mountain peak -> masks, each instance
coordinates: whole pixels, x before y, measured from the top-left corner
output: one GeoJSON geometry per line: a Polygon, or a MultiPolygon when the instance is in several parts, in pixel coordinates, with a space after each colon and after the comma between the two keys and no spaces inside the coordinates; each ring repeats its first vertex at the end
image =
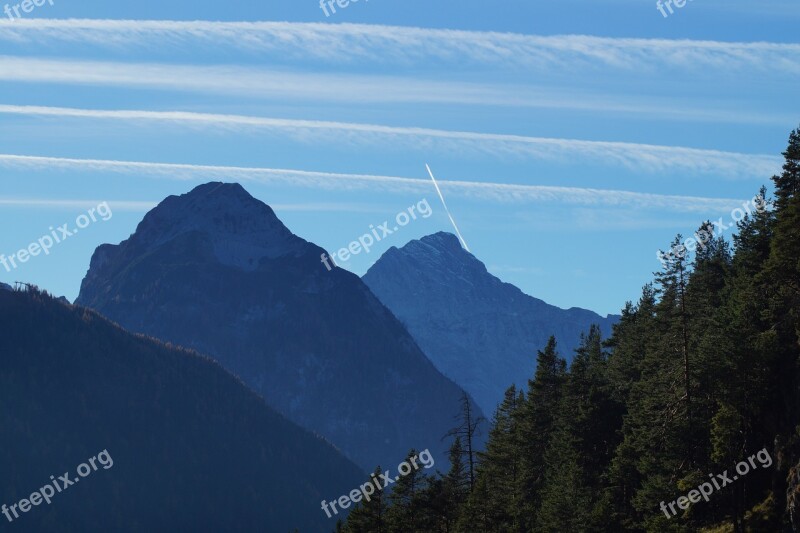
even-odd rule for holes
{"type": "MultiPolygon", "coordinates": [[[[327,438],[366,470],[405,454],[415,443],[436,442],[457,411],[463,391],[434,368],[399,321],[354,274],[338,268],[328,272],[320,261],[323,249],[290,233],[275,217],[271,209],[236,186],[215,183],[202,186],[182,196],[168,198],[146,216],[132,238],[118,245],[99,247],[82,285],[78,303],[91,306],[130,330],[198,350],[215,358],[289,419],[327,438]],[[362,409],[363,397],[382,399],[368,409],[362,409]],[[234,261],[242,268],[224,268],[234,261]],[[369,437],[380,434],[379,442],[369,437]]],[[[439,451],[436,459],[447,460],[439,451]]]]}
{"type": "Polygon", "coordinates": [[[458,237],[448,232],[439,232],[409,242],[401,248],[392,248],[370,268],[366,275],[365,279],[374,271],[387,269],[404,270],[413,262],[414,269],[421,268],[430,272],[436,272],[441,276],[458,278],[467,283],[476,277],[481,277],[489,273],[484,264],[469,252],[462,247],[458,237]]]}
{"type": "Polygon", "coordinates": [[[445,250],[453,252],[458,251],[462,251],[467,252],[463,248],[457,236],[448,232],[441,231],[421,238],[420,242],[433,246],[442,250],[445,250]]]}
{"type": "Polygon", "coordinates": [[[363,278],[372,291],[406,326],[418,344],[441,372],[455,381],[471,394],[485,412],[494,412],[511,382],[524,389],[535,365],[532,354],[546,345],[550,336],[555,334],[563,354],[567,355],[580,344],[581,334],[593,324],[600,324],[605,334],[610,334],[613,318],[603,318],[593,312],[576,308],[563,310],[524,293],[514,285],[504,282],[487,271],[484,264],[461,246],[456,236],[442,232],[410,242],[402,248],[389,250],[370,268],[363,278]]]}
{"type": "Polygon", "coordinates": [[[261,259],[277,257],[291,252],[302,240],[293,235],[283,224],[268,205],[253,197],[239,183],[210,182],[196,187],[186,194],[168,197],[146,215],[131,238],[132,242],[152,250],[179,236],[194,232],[202,234],[210,241],[214,254],[221,263],[247,270],[256,270],[261,259]]]}
{"type": "Polygon", "coordinates": [[[187,196],[198,195],[204,195],[213,193],[219,191],[220,196],[224,194],[242,196],[253,198],[239,183],[234,182],[230,183],[222,182],[209,182],[197,186],[186,194],[187,196]]]}
{"type": "MultiPolygon", "coordinates": [[[[171,214],[171,218],[190,215],[190,219],[200,215],[212,215],[224,209],[240,218],[252,216],[265,219],[271,223],[280,223],[272,209],[252,196],[239,183],[209,182],[196,187],[189,192],[178,196],[169,196],[148,214],[145,218],[154,214],[162,216],[171,214]]],[[[233,222],[229,218],[228,223],[233,222]]]]}

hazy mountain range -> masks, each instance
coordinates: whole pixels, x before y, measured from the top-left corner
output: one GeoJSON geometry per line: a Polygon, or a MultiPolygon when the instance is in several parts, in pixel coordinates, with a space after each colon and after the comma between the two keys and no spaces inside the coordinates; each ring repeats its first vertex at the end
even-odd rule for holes
{"type": "Polygon", "coordinates": [[[435,368],[403,326],[357,276],[341,269],[327,270],[320,260],[324,250],[292,234],[267,205],[253,198],[238,184],[208,183],[186,194],[167,198],[146,215],[131,238],[117,245],[102,245],[96,250],[76,303],[93,308],[131,331],[143,333],[210,355],[266,399],[267,403],[296,423],[325,437],[364,469],[398,463],[411,448],[430,449],[442,463],[447,445],[441,439],[454,424],[463,391],[435,368]]]}
{"type": "MultiPolygon", "coordinates": [[[[438,233],[387,251],[362,279],[338,267],[329,272],[320,259],[325,250],[291,233],[267,205],[251,196],[238,184],[208,183],[180,196],[170,196],[146,215],[127,241],[97,247],[75,306],[30,288],[20,292],[0,283],[0,349],[5,369],[0,373],[2,446],[0,497],[12,503],[26,496],[24,482],[41,483],[106,448],[115,460],[114,468],[94,476],[27,520],[31,531],[57,523],[62,531],[81,531],[109,525],[119,529],[222,530],[234,515],[240,529],[328,531],[333,524],[319,508],[320,502],[350,492],[374,466],[394,467],[411,448],[431,450],[440,469],[447,469],[445,433],[455,425],[464,390],[476,401],[473,415],[491,414],[509,384],[524,386],[535,369],[535,353],[555,334],[566,357],[593,322],[607,334],[616,317],[551,306],[496,278],[449,233],[438,233]]],[[[485,434],[474,443],[481,448],[485,434]]]]}

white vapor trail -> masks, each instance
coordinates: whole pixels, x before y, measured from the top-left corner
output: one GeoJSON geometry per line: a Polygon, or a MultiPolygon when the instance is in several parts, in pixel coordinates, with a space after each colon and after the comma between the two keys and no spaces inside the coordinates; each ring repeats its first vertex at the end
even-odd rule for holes
{"type": "MultiPolygon", "coordinates": [[[[83,199],[73,200],[32,198],[18,198],[0,197],[0,206],[8,207],[29,208],[66,209],[86,209],[97,206],[104,201],[98,200],[83,199]]],[[[157,205],[157,202],[147,201],[109,200],[105,200],[114,210],[121,211],[132,211],[136,212],[149,210],[157,205]]]]}
{"type": "Polygon", "coordinates": [[[455,221],[450,212],[447,206],[443,196],[434,176],[427,162],[425,165],[428,172],[431,178],[442,203],[445,210],[459,238],[464,249],[469,252],[470,251],[464,239],[457,226],[455,221]]]}
{"type": "Polygon", "coordinates": [[[0,40],[21,43],[74,42],[125,50],[137,45],[149,49],[175,48],[192,50],[199,45],[228,48],[258,54],[267,54],[294,61],[308,59],[334,63],[394,62],[405,65],[430,60],[461,65],[472,63],[500,67],[520,67],[582,71],[605,68],[635,72],[643,70],[655,72],[667,67],[700,72],[748,69],[771,75],[795,75],[800,73],[800,43],[728,42],[708,40],[617,38],[582,35],[556,35],[552,36],[381,25],[274,22],[233,22],[211,21],[74,19],[21,19],[14,21],[0,21],[0,40]]]}
{"type": "Polygon", "coordinates": [[[607,141],[595,141],[456,131],[414,127],[397,127],[371,124],[201,113],[178,111],[104,110],[34,106],[0,105],[0,114],[86,119],[173,123],[194,126],[233,129],[259,129],[275,131],[302,142],[315,142],[322,136],[328,140],[372,145],[380,141],[390,141],[394,146],[405,140],[407,149],[417,149],[421,146],[429,147],[432,140],[438,150],[462,152],[466,150],[490,156],[513,156],[537,159],[600,162],[646,172],[679,172],[729,177],[764,178],[777,172],[781,166],[781,158],[763,154],[749,154],[694,148],[607,141]],[[329,136],[331,131],[347,133],[345,136],[329,136]],[[427,139],[426,144],[418,143],[419,139],[427,139]]]}
{"type": "MultiPolygon", "coordinates": [[[[377,190],[393,193],[424,193],[429,191],[430,181],[423,179],[376,175],[349,174],[281,169],[143,162],[64,158],[0,154],[0,168],[23,171],[70,171],[111,173],[130,176],[189,181],[231,180],[267,184],[282,184],[319,189],[340,190],[377,190]]],[[[488,182],[460,181],[441,181],[441,186],[452,194],[478,201],[505,203],[558,203],[583,206],[624,207],[634,209],[662,209],[672,211],[706,214],[739,207],[741,199],[714,198],[646,193],[616,190],[571,187],[511,184],[488,182]]]]}
{"type": "Polygon", "coordinates": [[[631,94],[612,96],[554,87],[533,87],[529,84],[496,84],[437,81],[408,77],[380,75],[358,75],[290,72],[251,67],[112,62],[6,56],[0,55],[0,81],[13,82],[122,87],[129,89],[148,89],[242,96],[251,98],[352,103],[433,104],[557,109],[633,115],[642,118],[652,117],[673,121],[697,121],[731,123],[794,125],[791,111],[779,113],[750,110],[720,108],[717,102],[694,105],[680,99],[654,100],[631,94]]]}
{"type": "MultiPolygon", "coordinates": [[[[64,199],[22,198],[0,197],[0,206],[11,208],[75,209],[89,209],[103,202],[99,200],[81,199],[62,200],[64,199]]],[[[324,203],[294,203],[290,204],[269,204],[276,212],[287,211],[333,212],[338,211],[347,212],[382,213],[381,209],[360,204],[324,203]]],[[[159,201],[104,200],[116,211],[130,211],[137,212],[148,211],[158,205],[159,201]]]]}

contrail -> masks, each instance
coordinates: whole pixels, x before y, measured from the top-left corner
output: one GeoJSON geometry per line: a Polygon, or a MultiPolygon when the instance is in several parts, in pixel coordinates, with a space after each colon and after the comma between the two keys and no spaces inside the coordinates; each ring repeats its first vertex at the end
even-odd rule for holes
{"type": "MultiPolygon", "coordinates": [[[[131,161],[50,157],[6,154],[0,153],[0,170],[7,169],[17,172],[91,172],[145,178],[184,181],[236,181],[261,184],[283,184],[329,190],[370,190],[393,193],[422,193],[430,189],[427,180],[420,178],[362,174],[353,174],[287,169],[131,161]]],[[[538,185],[527,185],[491,182],[449,180],[445,182],[454,193],[464,198],[508,204],[535,203],[556,203],[584,208],[613,206],[634,209],[655,209],[686,213],[697,213],[704,217],[711,211],[724,210],[729,211],[742,203],[743,198],[716,198],[646,193],[623,190],[538,185]]]]}
{"type": "Polygon", "coordinates": [[[433,174],[430,168],[426,162],[426,168],[432,180],[446,212],[460,240],[463,247],[466,251],[470,252],[470,251],[454,220],[448,209],[442,194],[433,174]]]}

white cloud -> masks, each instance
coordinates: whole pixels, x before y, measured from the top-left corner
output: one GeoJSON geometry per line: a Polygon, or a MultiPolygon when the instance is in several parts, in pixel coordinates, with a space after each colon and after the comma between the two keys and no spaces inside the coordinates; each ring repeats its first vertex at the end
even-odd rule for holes
{"type": "Polygon", "coordinates": [[[513,84],[493,84],[437,81],[396,76],[302,73],[237,66],[205,66],[151,63],[126,63],[103,61],[60,60],[31,57],[0,56],[0,81],[51,84],[66,84],[205,93],[262,99],[299,100],[308,102],[419,104],[433,104],[512,107],[588,111],[666,120],[780,125],[788,128],[795,124],[791,112],[779,113],[750,110],[721,108],[719,102],[690,103],[677,98],[661,98],[651,101],[638,95],[619,94],[612,96],[572,89],[513,84]]]}
{"type": "Polygon", "coordinates": [[[146,211],[153,208],[158,202],[146,201],[108,200],[97,200],[75,199],[66,200],[58,199],[26,198],[16,198],[0,197],[0,206],[11,208],[35,208],[58,209],[88,209],[96,207],[105,201],[107,201],[112,210],[123,211],[146,211]]]}
{"type": "Polygon", "coordinates": [[[176,111],[102,110],[29,106],[0,105],[0,114],[13,114],[69,118],[164,122],[234,129],[251,128],[271,130],[304,142],[314,142],[323,137],[328,143],[336,140],[347,143],[370,144],[391,142],[395,146],[402,142],[407,149],[420,148],[479,153],[486,155],[509,155],[539,159],[578,160],[624,166],[637,171],[652,172],[683,172],[713,175],[727,178],[752,177],[764,179],[780,169],[781,159],[769,155],[747,154],[694,148],[605,141],[594,141],[469,132],[410,127],[396,127],[383,125],[215,114],[176,111]],[[331,131],[344,134],[340,136],[330,136],[331,131]]]}
{"type": "MultiPolygon", "coordinates": [[[[99,206],[103,201],[99,200],[83,199],[68,199],[20,198],[0,197],[0,206],[12,208],[31,208],[54,209],[88,209],[99,206]]],[[[384,211],[371,206],[359,204],[311,203],[291,203],[287,204],[270,204],[271,208],[278,212],[298,211],[303,212],[331,212],[335,211],[350,212],[379,213],[384,211]]],[[[148,211],[156,206],[160,202],[154,201],[105,200],[114,211],[126,211],[141,212],[148,211]]]]}
{"type": "MultiPolygon", "coordinates": [[[[202,181],[218,180],[276,184],[334,190],[375,190],[392,193],[432,193],[430,180],[426,179],[375,175],[350,174],[280,169],[239,167],[61,158],[0,154],[0,168],[20,170],[100,172],[173,180],[202,181]]],[[[440,186],[447,194],[476,200],[503,203],[551,203],[582,206],[623,207],[633,209],[660,209],[677,212],[694,212],[706,214],[736,207],[741,204],[742,200],[657,194],[601,189],[553,186],[523,185],[487,182],[459,181],[440,181],[440,186]]]]}
{"type": "Polygon", "coordinates": [[[768,75],[800,74],[800,43],[739,42],[599,37],[583,35],[560,35],[548,36],[378,25],[276,22],[245,22],[76,19],[23,19],[0,22],[0,39],[15,42],[74,42],[128,49],[133,45],[150,49],[166,47],[191,49],[199,44],[274,55],[281,58],[322,60],[327,63],[397,62],[411,64],[423,60],[433,60],[460,65],[474,63],[497,67],[504,66],[567,70],[610,68],[639,72],[671,67],[696,71],[752,69],[768,75]]]}

